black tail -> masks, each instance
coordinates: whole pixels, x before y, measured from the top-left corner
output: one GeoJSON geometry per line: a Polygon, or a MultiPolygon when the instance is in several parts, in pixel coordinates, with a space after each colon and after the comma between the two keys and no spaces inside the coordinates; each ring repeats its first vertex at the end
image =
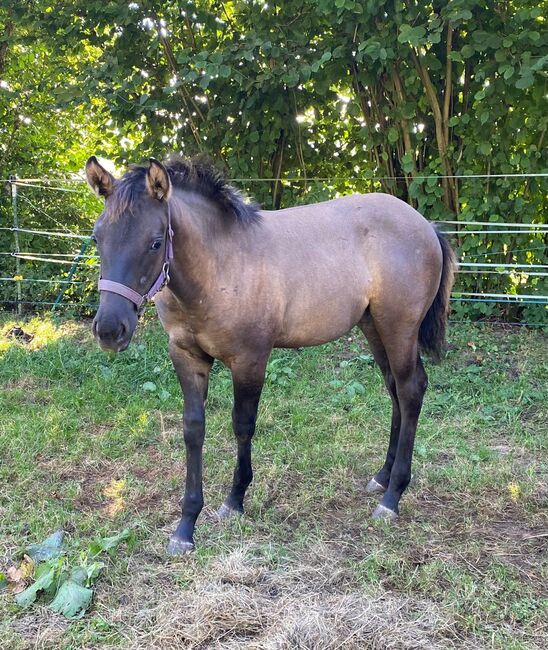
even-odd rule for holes
{"type": "Polygon", "coordinates": [[[441,277],[439,287],[433,302],[420,325],[419,334],[419,343],[422,349],[435,361],[439,361],[444,350],[447,323],[449,312],[449,303],[450,295],[453,284],[456,267],[455,255],[445,235],[436,229],[436,233],[442,250],[443,262],[441,277]]]}

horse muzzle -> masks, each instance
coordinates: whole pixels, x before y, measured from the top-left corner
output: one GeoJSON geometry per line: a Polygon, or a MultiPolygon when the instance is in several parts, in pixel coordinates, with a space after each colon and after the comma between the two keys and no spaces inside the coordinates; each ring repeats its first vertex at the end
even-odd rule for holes
{"type": "Polygon", "coordinates": [[[137,322],[137,316],[132,306],[130,310],[124,310],[125,314],[119,314],[99,308],[99,310],[93,322],[92,329],[96,340],[103,351],[113,352],[117,353],[126,349],[131,341],[137,322]]]}

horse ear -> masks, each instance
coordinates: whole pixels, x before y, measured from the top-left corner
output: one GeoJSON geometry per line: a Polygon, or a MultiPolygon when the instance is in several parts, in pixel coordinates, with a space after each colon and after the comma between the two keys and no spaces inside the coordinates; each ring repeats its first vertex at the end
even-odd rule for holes
{"type": "Polygon", "coordinates": [[[171,181],[169,175],[165,166],[154,158],[150,158],[146,178],[146,184],[147,190],[152,197],[158,200],[162,200],[167,201],[171,192],[171,181]]]}
{"type": "Polygon", "coordinates": [[[86,163],[85,170],[88,183],[95,193],[100,196],[108,197],[112,192],[115,179],[110,173],[101,166],[95,156],[91,156],[86,163]]]}

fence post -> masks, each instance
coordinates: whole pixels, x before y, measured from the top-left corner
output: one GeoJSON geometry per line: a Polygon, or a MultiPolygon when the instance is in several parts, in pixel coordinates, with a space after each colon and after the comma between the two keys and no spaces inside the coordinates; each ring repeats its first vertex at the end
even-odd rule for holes
{"type": "Polygon", "coordinates": [[[22,314],[22,289],[20,279],[20,261],[18,254],[20,253],[18,216],[17,211],[17,178],[15,174],[9,175],[9,179],[11,194],[13,218],[14,246],[16,277],[17,307],[18,316],[22,314]]]}
{"type": "Polygon", "coordinates": [[[64,287],[62,286],[58,295],[53,304],[51,311],[54,312],[58,305],[61,304],[64,294],[78,266],[80,260],[83,256],[89,244],[89,239],[83,241],[79,252],[75,258],[72,265],[66,280],[64,287]]]}

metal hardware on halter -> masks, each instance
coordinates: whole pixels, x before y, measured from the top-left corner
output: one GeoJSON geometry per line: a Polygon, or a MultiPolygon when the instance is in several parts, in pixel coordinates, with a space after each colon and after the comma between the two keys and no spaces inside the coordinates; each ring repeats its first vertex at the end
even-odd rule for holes
{"type": "Polygon", "coordinates": [[[173,258],[173,231],[171,225],[171,215],[169,202],[167,204],[167,227],[165,237],[165,246],[164,261],[161,272],[147,293],[143,295],[123,284],[113,281],[100,278],[98,282],[98,287],[99,291],[106,291],[120,295],[125,298],[134,303],[139,314],[141,314],[147,302],[164,287],[170,282],[169,270],[170,262],[173,258]]]}
{"type": "Polygon", "coordinates": [[[165,261],[163,267],[163,271],[165,278],[161,288],[165,287],[168,284],[170,280],[169,271],[169,262],[165,261]]]}

